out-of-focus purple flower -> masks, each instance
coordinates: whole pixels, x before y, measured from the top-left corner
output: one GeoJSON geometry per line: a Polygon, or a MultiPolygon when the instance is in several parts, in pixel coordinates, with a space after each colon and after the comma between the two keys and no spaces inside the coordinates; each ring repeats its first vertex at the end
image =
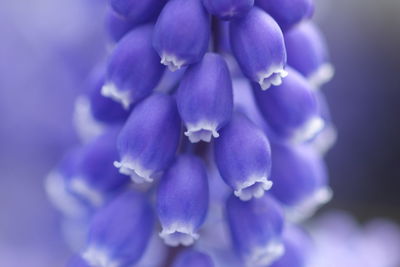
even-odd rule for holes
{"type": "Polygon", "coordinates": [[[171,96],[159,93],[155,93],[135,107],[125,125],[121,131],[117,141],[117,145],[120,157],[120,161],[114,163],[121,173],[128,175],[137,183],[150,182],[164,170],[172,162],[178,147],[180,137],[181,123],[175,101],[171,96]]]}
{"type": "Polygon", "coordinates": [[[311,87],[303,77],[293,69],[289,69],[289,75],[281,85],[273,87],[266,92],[262,92],[257,85],[254,85],[254,91],[258,106],[267,123],[271,128],[275,134],[284,139],[287,139],[295,143],[303,142],[311,139],[322,130],[324,123],[320,116],[316,98],[311,87]]]}
{"type": "Polygon", "coordinates": [[[115,47],[108,61],[108,65],[105,84],[102,89],[102,94],[113,99],[122,104],[127,110],[131,104],[134,104],[150,95],[152,91],[159,81],[164,70],[163,66],[159,64],[158,56],[152,47],[152,43],[153,26],[147,25],[132,29],[115,47]]]}
{"type": "Polygon", "coordinates": [[[161,63],[169,67],[171,71],[179,69],[183,66],[195,63],[199,61],[207,51],[210,33],[210,27],[209,18],[200,0],[171,0],[164,7],[157,21],[155,26],[153,44],[161,58],[161,63]]]}
{"type": "Polygon", "coordinates": [[[127,33],[131,30],[136,26],[137,26],[136,22],[132,21],[127,18],[123,17],[112,10],[111,9],[107,11],[107,12],[105,20],[105,27],[109,36],[112,41],[117,42],[127,33]]]}
{"type": "Polygon", "coordinates": [[[205,141],[209,142],[213,136],[215,138],[220,137],[218,131],[231,119],[233,107],[232,83],[229,71],[224,59],[219,55],[211,53],[207,53],[200,63],[190,66],[187,70],[181,82],[178,90],[177,99],[178,110],[187,129],[185,133],[191,142],[205,141]]]}
{"type": "Polygon", "coordinates": [[[283,31],[289,30],[291,28],[295,25],[306,19],[311,17],[314,11],[314,4],[313,0],[256,0],[256,4],[272,16],[276,20],[283,31]]]}
{"type": "Polygon", "coordinates": [[[166,245],[176,246],[180,244],[187,246],[192,244],[199,236],[197,232],[204,221],[207,213],[209,202],[209,191],[206,171],[204,166],[200,159],[190,155],[181,155],[163,176],[160,183],[158,191],[157,208],[158,215],[163,229],[159,236],[164,239],[166,245]]]}
{"type": "Polygon", "coordinates": [[[233,53],[242,71],[250,80],[258,83],[263,90],[267,89],[272,85],[280,85],[282,82],[282,78],[286,77],[287,73],[284,69],[286,62],[286,52],[283,35],[277,23],[269,15],[259,8],[252,8],[245,17],[235,20],[230,23],[230,40],[233,53]]]}
{"type": "Polygon", "coordinates": [[[333,67],[330,63],[326,44],[321,32],[316,27],[312,22],[305,22],[284,34],[288,60],[288,64],[299,72],[305,77],[306,77],[311,84],[317,88],[327,82],[333,77],[334,71],[333,67]]]}
{"type": "Polygon", "coordinates": [[[156,18],[159,13],[167,0],[139,0],[141,1],[133,0],[110,0],[110,4],[114,11],[121,16],[133,21],[137,24],[148,22],[153,19],[156,18]]]}
{"type": "Polygon", "coordinates": [[[204,5],[210,14],[217,16],[222,19],[226,20],[235,19],[243,16],[252,8],[254,4],[254,0],[203,0],[204,5]]]}
{"type": "Polygon", "coordinates": [[[271,153],[269,141],[263,132],[244,115],[237,112],[230,123],[221,130],[221,136],[215,140],[214,151],[215,149],[215,161],[221,176],[228,185],[234,190],[234,194],[242,200],[248,200],[254,197],[258,198],[264,195],[265,191],[271,188],[272,182],[269,180],[271,167],[271,153]]]}
{"type": "Polygon", "coordinates": [[[102,209],[98,211],[93,220],[89,229],[89,238],[86,247],[81,256],[92,266],[104,267],[115,266],[126,266],[131,265],[137,262],[143,254],[150,239],[153,228],[153,212],[145,196],[140,193],[133,191],[128,191],[123,193],[102,209]]]}
{"type": "Polygon", "coordinates": [[[284,254],[284,247],[282,243],[282,235],[284,220],[282,211],[278,203],[269,195],[265,195],[261,198],[247,201],[241,201],[232,194],[227,201],[226,212],[232,240],[235,249],[242,259],[245,265],[250,267],[263,266],[267,266],[284,254]]]}
{"type": "Polygon", "coordinates": [[[183,252],[181,252],[174,262],[172,266],[173,267],[185,267],[189,266],[194,267],[214,267],[214,265],[212,259],[206,254],[205,253],[190,249],[187,250],[183,252]]]}
{"type": "Polygon", "coordinates": [[[280,203],[281,202],[286,208],[290,218],[296,220],[308,217],[321,205],[330,200],[332,194],[328,184],[328,180],[325,166],[323,160],[320,155],[306,145],[289,146],[282,144],[272,144],[272,160],[273,164],[271,172],[271,179],[274,185],[270,191],[280,203]]]}

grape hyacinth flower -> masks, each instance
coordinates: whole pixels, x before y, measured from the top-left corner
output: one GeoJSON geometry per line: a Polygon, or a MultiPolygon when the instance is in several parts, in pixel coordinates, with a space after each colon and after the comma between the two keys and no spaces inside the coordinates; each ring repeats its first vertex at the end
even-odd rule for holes
{"type": "Polygon", "coordinates": [[[309,0],[280,1],[270,0],[110,0],[108,8],[106,25],[112,46],[106,61],[88,85],[76,107],[75,120],[83,137],[80,144],[66,156],[47,180],[47,192],[66,218],[88,241],[71,262],[72,266],[109,267],[143,266],[266,267],[306,267],[305,259],[308,254],[308,239],[298,228],[299,215],[307,215],[329,199],[330,193],[321,151],[316,143],[327,143],[326,136],[321,134],[325,124],[333,128],[321,91],[315,91],[314,76],[328,61],[325,45],[311,22],[305,22],[313,13],[313,3],[309,0]],[[70,218],[79,218],[85,222],[86,228],[70,218]]]}

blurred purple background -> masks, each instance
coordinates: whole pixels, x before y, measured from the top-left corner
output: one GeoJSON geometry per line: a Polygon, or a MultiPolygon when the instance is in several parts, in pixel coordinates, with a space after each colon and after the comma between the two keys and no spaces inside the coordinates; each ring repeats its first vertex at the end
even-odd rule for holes
{"type": "MultiPolygon", "coordinates": [[[[43,187],[44,177],[61,156],[64,150],[77,141],[72,126],[73,100],[80,90],[91,68],[105,53],[105,37],[103,31],[103,8],[96,0],[38,0],[32,1],[8,0],[0,2],[0,154],[0,266],[28,266],[32,267],[61,266],[69,255],[61,240],[58,216],[47,201],[43,187]]],[[[326,34],[336,72],[336,78],[323,89],[331,106],[333,119],[339,131],[338,143],[328,155],[328,164],[335,193],[334,199],[329,206],[349,210],[362,219],[378,216],[383,216],[399,220],[400,156],[400,104],[400,54],[397,50],[400,46],[400,1],[394,0],[317,0],[317,10],[316,19],[326,34]]]]}

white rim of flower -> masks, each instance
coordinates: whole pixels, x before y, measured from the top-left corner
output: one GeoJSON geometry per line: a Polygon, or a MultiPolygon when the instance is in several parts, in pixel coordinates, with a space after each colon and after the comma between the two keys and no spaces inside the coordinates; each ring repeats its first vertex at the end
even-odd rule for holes
{"type": "Polygon", "coordinates": [[[295,131],[292,138],[292,142],[295,143],[300,143],[311,140],[312,139],[318,135],[323,129],[325,125],[325,123],[323,119],[319,117],[316,116],[311,118],[304,123],[300,128],[295,131]]]}
{"type": "Polygon", "coordinates": [[[257,74],[257,76],[258,82],[262,90],[266,90],[272,86],[272,85],[277,86],[281,85],[282,83],[283,78],[287,77],[288,76],[288,72],[284,70],[283,66],[275,66],[273,65],[265,71],[263,71],[257,74]]]}
{"type": "Polygon", "coordinates": [[[243,201],[247,201],[253,198],[260,198],[264,195],[265,191],[269,190],[272,186],[273,182],[267,179],[269,178],[265,176],[253,176],[249,178],[244,182],[236,186],[236,190],[234,192],[235,196],[239,197],[239,199],[243,201]]]}
{"type": "Polygon", "coordinates": [[[273,262],[283,255],[285,250],[284,246],[281,241],[277,240],[271,240],[266,246],[258,247],[252,249],[251,254],[247,256],[245,260],[246,264],[246,266],[250,267],[261,266],[268,266],[273,262]]]}
{"type": "Polygon", "coordinates": [[[320,207],[328,202],[332,199],[333,193],[331,188],[327,186],[318,189],[298,204],[296,206],[287,208],[285,212],[289,221],[296,222],[300,222],[312,216],[318,209],[320,207]]]}
{"type": "Polygon", "coordinates": [[[104,202],[104,198],[101,193],[94,189],[90,187],[90,185],[86,182],[84,178],[77,176],[79,177],[74,177],[71,179],[70,186],[71,190],[75,192],[77,194],[83,197],[88,201],[95,207],[100,207],[104,202]]]}
{"type": "Polygon", "coordinates": [[[312,141],[311,146],[322,155],[326,154],[326,153],[335,143],[337,139],[337,133],[336,129],[332,125],[328,125],[328,126],[324,128],[318,136],[313,140],[312,141]]]}
{"type": "Polygon", "coordinates": [[[158,235],[163,239],[165,244],[171,246],[175,246],[173,247],[180,245],[189,246],[193,244],[199,237],[199,234],[194,231],[192,226],[185,224],[179,223],[175,223],[167,227],[163,227],[162,231],[158,235]]]}
{"type": "Polygon", "coordinates": [[[108,254],[106,249],[99,248],[99,247],[92,246],[82,253],[82,257],[90,266],[107,267],[119,267],[120,265],[121,264],[117,261],[112,259],[111,258],[108,254]]]}
{"type": "Polygon", "coordinates": [[[97,121],[92,115],[89,101],[87,97],[81,96],[76,99],[73,116],[73,123],[75,128],[78,133],[79,138],[84,142],[86,142],[101,134],[104,131],[105,127],[102,123],[97,121]]]}
{"type": "Polygon", "coordinates": [[[109,83],[104,84],[101,90],[102,97],[103,96],[109,98],[121,104],[125,110],[128,110],[130,105],[132,104],[131,93],[129,90],[119,90],[119,88],[113,83],[109,82],[109,83]]]}
{"type": "Polygon", "coordinates": [[[66,185],[65,181],[63,177],[60,173],[56,171],[52,171],[47,177],[45,181],[45,189],[48,196],[53,205],[64,214],[68,217],[72,217],[75,218],[79,217],[83,217],[87,215],[87,211],[78,200],[74,197],[70,195],[70,194],[66,189],[66,185]]]}
{"type": "Polygon", "coordinates": [[[196,143],[200,141],[209,142],[210,142],[212,138],[218,138],[219,134],[217,130],[217,123],[205,121],[201,121],[201,122],[194,124],[189,124],[191,123],[186,124],[187,131],[184,132],[185,136],[187,136],[189,139],[191,143],[196,143]]]}
{"type": "Polygon", "coordinates": [[[153,174],[153,171],[148,169],[144,168],[139,162],[129,158],[130,157],[123,157],[121,161],[114,161],[114,166],[119,169],[119,173],[129,176],[136,183],[140,184],[145,182],[149,183],[153,182],[154,179],[152,178],[153,174]]]}
{"type": "Polygon", "coordinates": [[[169,68],[169,70],[173,72],[179,69],[186,63],[185,60],[179,59],[176,55],[165,53],[163,53],[161,57],[161,63],[169,68]]]}
{"type": "Polygon", "coordinates": [[[313,87],[314,88],[318,90],[322,85],[330,81],[333,77],[335,73],[335,70],[332,64],[328,63],[323,63],[318,69],[308,76],[308,80],[309,82],[313,87]]]}

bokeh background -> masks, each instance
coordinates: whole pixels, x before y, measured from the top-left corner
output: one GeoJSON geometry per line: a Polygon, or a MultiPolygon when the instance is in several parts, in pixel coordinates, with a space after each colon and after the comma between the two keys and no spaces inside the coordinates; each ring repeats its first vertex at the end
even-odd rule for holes
{"type": "MultiPolygon", "coordinates": [[[[43,178],[60,158],[65,149],[77,142],[72,123],[73,100],[80,91],[94,63],[103,57],[107,48],[103,25],[103,5],[97,0],[1,0],[0,6],[0,266],[14,267],[25,266],[35,267],[60,266],[70,256],[61,238],[57,214],[47,201],[43,187],[43,178]]],[[[331,57],[336,69],[336,77],[323,89],[331,107],[332,116],[339,132],[337,145],[326,155],[335,199],[324,209],[336,208],[350,211],[361,221],[374,217],[385,217],[400,222],[400,106],[400,18],[400,0],[316,0],[317,6],[316,20],[325,34],[331,51],[331,57]]]]}

